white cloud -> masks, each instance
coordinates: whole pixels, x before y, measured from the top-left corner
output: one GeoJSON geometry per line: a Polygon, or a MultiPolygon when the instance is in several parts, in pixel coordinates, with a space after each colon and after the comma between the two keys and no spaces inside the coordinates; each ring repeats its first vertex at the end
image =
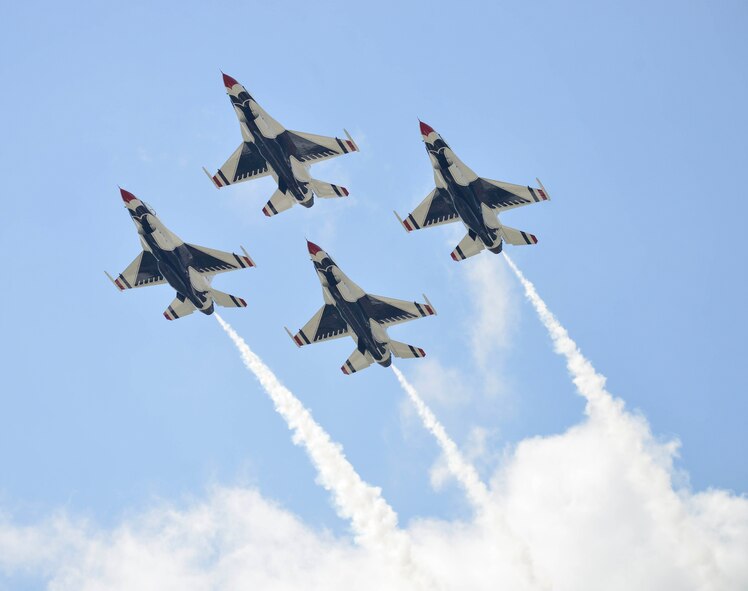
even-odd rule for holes
{"type": "Polygon", "coordinates": [[[313,532],[295,517],[252,490],[217,488],[203,501],[184,509],[163,505],[108,531],[62,517],[32,527],[19,527],[6,522],[0,528],[0,568],[6,572],[35,572],[48,579],[48,589],[89,591],[100,590],[160,590],[258,589],[269,590],[358,588],[363,589],[406,588],[389,569],[373,556],[344,539],[336,539],[324,532],[313,532]]]}
{"type": "MultiPolygon", "coordinates": [[[[405,531],[411,539],[415,561],[446,589],[546,589],[577,591],[606,589],[699,590],[736,590],[748,588],[748,499],[718,489],[695,493],[673,488],[674,443],[657,441],[643,417],[630,414],[620,405],[611,405],[613,411],[604,415],[593,414],[563,434],[521,441],[494,476],[491,489],[493,501],[528,550],[522,554],[503,528],[489,517],[467,522],[447,522],[434,519],[411,523],[405,531]]],[[[71,518],[57,517],[40,524],[24,527],[0,520],[0,570],[6,573],[33,572],[48,580],[49,590],[100,590],[307,589],[408,589],[407,585],[373,553],[345,539],[311,529],[287,511],[250,490],[217,488],[201,501],[184,508],[162,505],[108,530],[71,518]]]]}
{"type": "MultiPolygon", "coordinates": [[[[739,591],[748,587],[748,499],[720,489],[695,492],[677,483],[687,482],[674,467],[679,443],[657,440],[644,417],[627,411],[623,402],[606,392],[605,383],[525,279],[525,287],[554,340],[557,352],[565,356],[577,389],[588,401],[583,421],[561,434],[526,439],[505,453],[488,489],[491,510],[478,512],[471,521],[418,520],[401,531],[408,539],[414,562],[445,590],[493,590],[497,588],[564,591],[619,590],[739,591]]],[[[25,527],[0,518],[0,572],[11,575],[33,573],[55,591],[119,589],[167,590],[240,589],[410,589],[413,583],[401,570],[389,568],[391,558],[346,538],[311,529],[297,518],[252,490],[216,488],[203,500],[181,509],[170,505],[158,506],[109,530],[63,515],[25,527]]],[[[477,431],[471,447],[481,456],[486,449],[486,435],[477,431]]]]}

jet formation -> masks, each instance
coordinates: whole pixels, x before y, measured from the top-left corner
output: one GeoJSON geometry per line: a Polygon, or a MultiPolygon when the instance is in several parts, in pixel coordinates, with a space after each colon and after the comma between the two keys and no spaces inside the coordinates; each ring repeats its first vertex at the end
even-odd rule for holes
{"type": "Polygon", "coordinates": [[[496,254],[502,252],[503,242],[513,245],[530,245],[539,242],[534,235],[502,224],[498,218],[498,212],[548,200],[549,196],[538,179],[539,188],[535,188],[482,178],[460,160],[441,136],[429,125],[420,121],[420,129],[433,170],[436,187],[404,220],[395,212],[396,216],[407,232],[429,227],[461,221],[467,229],[467,234],[451,253],[452,260],[460,261],[478,254],[484,249],[496,254]]]}
{"type": "MultiPolygon", "coordinates": [[[[350,194],[345,187],[314,179],[309,170],[311,164],[358,151],[358,146],[345,129],[346,139],[287,130],[267,113],[247,90],[231,76],[223,74],[223,83],[239,121],[242,143],[214,175],[203,169],[217,189],[269,175],[274,178],[278,187],[261,211],[270,218],[298,204],[306,208],[313,207],[315,198],[340,198],[350,194]]],[[[533,234],[504,225],[499,219],[498,213],[550,199],[540,180],[537,188],[482,178],[460,160],[443,138],[430,125],[419,121],[420,131],[432,166],[436,188],[404,219],[394,212],[406,232],[461,221],[468,232],[451,253],[452,260],[461,261],[485,250],[499,254],[505,245],[531,245],[539,242],[533,234]]],[[[307,249],[321,285],[324,304],[296,334],[286,331],[298,347],[348,336],[354,340],[356,347],[340,369],[348,376],[375,364],[390,366],[393,358],[418,358],[426,356],[422,348],[390,339],[386,329],[394,325],[437,314],[424,294],[425,303],[394,299],[366,293],[341,270],[329,254],[316,244],[307,241],[307,249]]],[[[106,274],[119,291],[167,283],[176,291],[176,297],[162,314],[169,320],[181,318],[198,310],[207,315],[213,314],[216,304],[224,307],[247,307],[245,299],[214,289],[210,283],[216,274],[256,266],[244,248],[241,255],[186,243],[167,228],[148,205],[122,188],[121,196],[139,235],[142,251],[116,279],[106,274]]]]}
{"type": "Polygon", "coordinates": [[[387,333],[387,327],[436,314],[435,310],[425,295],[426,304],[367,294],[341,270],[328,253],[314,243],[307,241],[308,250],[322,288],[324,304],[306,324],[294,336],[286,327],[286,331],[298,347],[333,339],[349,336],[356,342],[356,348],[340,369],[348,376],[375,363],[387,368],[392,362],[392,355],[401,358],[417,358],[426,356],[423,349],[391,339],[387,333]]]}

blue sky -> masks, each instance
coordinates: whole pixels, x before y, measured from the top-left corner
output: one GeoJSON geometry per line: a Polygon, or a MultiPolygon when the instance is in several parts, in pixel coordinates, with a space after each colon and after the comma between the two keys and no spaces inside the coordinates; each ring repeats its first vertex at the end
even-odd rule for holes
{"type": "Polygon", "coordinates": [[[486,477],[519,440],[562,432],[580,420],[584,406],[503,258],[486,254],[457,265],[448,255],[463,233],[446,226],[406,235],[390,211],[410,211],[434,186],[416,118],[431,124],[478,174],[519,184],[542,179],[553,201],[507,213],[503,220],[539,236],[537,247],[508,251],[617,394],[648,420],[655,436],[682,442],[677,466],[694,491],[720,487],[741,494],[748,489],[745,350],[746,311],[744,167],[747,159],[746,7],[742,2],[518,3],[379,3],[367,8],[348,2],[262,4],[182,3],[65,6],[34,2],[5,8],[0,46],[4,223],[0,236],[6,284],[1,296],[3,386],[0,419],[0,507],[17,522],[31,523],[61,509],[109,525],[157,501],[201,498],[212,484],[252,486],[314,527],[346,533],[308,461],[213,319],[195,316],[169,324],[160,314],[174,296],[165,286],[118,294],[102,274],[121,272],[138,252],[138,240],[116,190],[119,184],[151,204],[170,229],[189,242],[231,251],[244,244],[259,267],[218,277],[215,286],[245,298],[250,306],[223,314],[342,446],[362,477],[381,488],[403,522],[422,517],[465,518],[471,512],[457,486],[433,487],[429,476],[439,450],[411,413],[392,373],[377,367],[348,378],[337,369],[354,348],[349,339],[297,350],[281,328],[302,326],[321,304],[320,289],[305,249],[305,236],[327,249],[348,275],[370,292],[408,300],[427,293],[440,316],[392,329],[392,337],[426,348],[428,359],[401,362],[457,442],[466,447],[486,436],[477,464],[486,477]],[[274,187],[268,179],[216,191],[199,168],[220,166],[240,142],[239,128],[221,83],[221,68],[245,85],[270,114],[290,129],[330,135],[349,129],[362,151],[312,168],[315,177],[345,185],[352,191],[347,201],[326,201],[267,220],[260,211],[274,187]],[[428,392],[431,371],[447,372],[458,385],[447,392],[428,392]],[[476,322],[490,322],[500,332],[475,335],[476,322]],[[473,346],[485,336],[485,359],[473,346]]]}

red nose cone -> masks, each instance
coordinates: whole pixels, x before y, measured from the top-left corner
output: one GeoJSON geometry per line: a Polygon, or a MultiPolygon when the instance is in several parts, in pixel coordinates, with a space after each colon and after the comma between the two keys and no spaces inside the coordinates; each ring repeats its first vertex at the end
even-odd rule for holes
{"type": "Polygon", "coordinates": [[[319,246],[307,240],[308,252],[309,250],[310,255],[314,256],[315,255],[322,250],[319,246]]]}
{"type": "Polygon", "coordinates": [[[426,137],[430,134],[434,133],[434,129],[427,124],[419,121],[420,125],[420,130],[423,136],[426,137]]]}
{"type": "Polygon", "coordinates": [[[133,194],[123,189],[120,189],[122,198],[125,203],[128,203],[136,199],[137,199],[133,194]]]}
{"type": "Polygon", "coordinates": [[[223,78],[224,84],[227,89],[231,89],[233,86],[238,84],[238,83],[235,79],[230,76],[226,75],[228,74],[223,74],[223,78]]]}

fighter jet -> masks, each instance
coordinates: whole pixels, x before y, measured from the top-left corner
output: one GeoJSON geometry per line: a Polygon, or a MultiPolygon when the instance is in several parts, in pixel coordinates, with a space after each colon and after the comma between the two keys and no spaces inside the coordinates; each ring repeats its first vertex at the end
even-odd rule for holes
{"type": "Polygon", "coordinates": [[[341,368],[344,374],[349,375],[366,368],[375,362],[384,367],[391,366],[392,355],[402,358],[417,358],[426,356],[423,349],[390,339],[386,331],[389,326],[436,314],[435,310],[424,294],[425,303],[411,302],[367,294],[360,287],[344,274],[328,254],[317,245],[307,241],[308,250],[321,284],[325,305],[294,335],[285,329],[298,347],[327,340],[350,336],[356,341],[357,347],[341,368]]]}
{"type": "Polygon", "coordinates": [[[269,175],[277,181],[278,188],[262,210],[266,216],[271,217],[297,204],[310,208],[314,202],[314,195],[324,198],[345,197],[349,193],[345,187],[313,179],[308,170],[308,165],[359,150],[346,130],[346,140],[335,137],[329,137],[287,130],[263,109],[240,83],[223,73],[223,81],[232,104],[239,120],[243,142],[212,177],[206,168],[202,168],[217,188],[269,175]]]}
{"type": "Polygon", "coordinates": [[[496,255],[502,251],[503,242],[513,245],[537,244],[537,238],[532,234],[503,225],[498,218],[499,212],[550,199],[548,193],[537,178],[540,189],[481,178],[458,158],[440,135],[426,123],[420,122],[420,130],[433,167],[436,187],[413,212],[403,220],[395,211],[396,216],[407,232],[433,226],[455,222],[460,219],[469,232],[451,253],[452,260],[460,261],[477,254],[485,248],[496,255]]]}
{"type": "Polygon", "coordinates": [[[134,288],[167,283],[177,291],[176,298],[162,314],[168,320],[174,320],[188,315],[197,310],[207,315],[213,314],[215,303],[224,307],[246,307],[246,302],[241,298],[214,289],[209,282],[214,274],[256,266],[242,246],[243,255],[211,249],[184,242],[164,225],[149,206],[126,190],[120,189],[125,206],[136,226],[143,250],[127,268],[115,279],[105,273],[120,291],[134,288]]]}

